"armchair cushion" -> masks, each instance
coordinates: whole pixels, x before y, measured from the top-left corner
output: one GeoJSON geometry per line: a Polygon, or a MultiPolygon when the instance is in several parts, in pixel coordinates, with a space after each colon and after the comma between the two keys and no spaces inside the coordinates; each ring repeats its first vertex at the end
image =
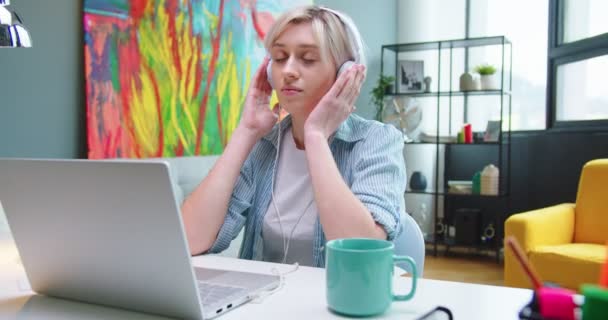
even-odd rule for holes
{"type": "Polygon", "coordinates": [[[605,245],[593,244],[574,243],[572,244],[545,246],[537,247],[530,252],[529,257],[530,261],[541,274],[542,280],[557,283],[561,286],[569,288],[574,290],[578,290],[581,283],[596,283],[602,265],[606,258],[606,249],[605,245]]]}

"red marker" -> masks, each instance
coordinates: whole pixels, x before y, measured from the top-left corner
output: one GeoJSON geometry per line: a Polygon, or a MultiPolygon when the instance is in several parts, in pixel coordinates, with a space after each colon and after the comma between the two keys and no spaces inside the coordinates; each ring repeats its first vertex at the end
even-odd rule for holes
{"type": "MultiPolygon", "coordinates": [[[[607,252],[606,260],[603,265],[601,272],[599,285],[605,288],[608,288],[608,254],[607,252]]],[[[606,244],[606,245],[608,249],[608,241],[606,244]]]]}
{"type": "Polygon", "coordinates": [[[536,271],[533,267],[529,262],[525,254],[519,245],[516,239],[512,236],[509,236],[505,239],[508,246],[515,255],[523,270],[526,274],[531,282],[533,286],[535,291],[537,291],[543,286],[541,280],[536,271]]]}
{"type": "Polygon", "coordinates": [[[519,245],[515,237],[509,236],[504,240],[508,246],[515,255],[523,270],[526,274],[534,287],[535,294],[538,300],[539,309],[541,316],[547,319],[570,320],[577,320],[581,318],[581,312],[580,307],[584,302],[584,297],[578,295],[572,290],[562,288],[544,287],[542,281],[533,267],[529,262],[525,254],[519,245]]]}

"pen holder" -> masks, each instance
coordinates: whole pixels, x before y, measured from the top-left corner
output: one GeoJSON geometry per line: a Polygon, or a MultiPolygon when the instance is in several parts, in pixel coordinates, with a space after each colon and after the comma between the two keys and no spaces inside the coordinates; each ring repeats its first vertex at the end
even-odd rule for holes
{"type": "Polygon", "coordinates": [[[519,319],[534,320],[545,320],[549,319],[572,320],[579,319],[581,311],[580,309],[584,299],[574,291],[558,287],[554,285],[546,285],[533,293],[532,301],[521,310],[519,314],[519,319]]]}
{"type": "Polygon", "coordinates": [[[586,284],[581,287],[583,294],[585,298],[585,302],[583,306],[583,314],[584,320],[603,320],[608,319],[608,289],[604,288],[594,285],[586,284]]]}
{"type": "Polygon", "coordinates": [[[574,291],[562,288],[548,287],[544,287],[537,290],[537,294],[539,301],[540,312],[543,317],[547,319],[576,320],[577,316],[581,312],[580,308],[583,302],[581,296],[576,294],[574,291]]]}

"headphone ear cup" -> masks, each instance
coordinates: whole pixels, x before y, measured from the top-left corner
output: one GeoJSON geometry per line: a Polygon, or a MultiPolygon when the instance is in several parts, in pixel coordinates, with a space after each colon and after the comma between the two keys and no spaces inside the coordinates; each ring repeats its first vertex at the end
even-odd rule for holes
{"type": "Polygon", "coordinates": [[[336,77],[336,78],[340,76],[340,75],[346,71],[352,66],[356,63],[350,60],[343,63],[338,70],[336,77]]]}
{"type": "Polygon", "coordinates": [[[266,70],[267,74],[267,80],[271,87],[274,89],[274,85],[272,81],[272,71],[271,64],[272,66],[272,61],[271,59],[268,63],[266,70]]]}

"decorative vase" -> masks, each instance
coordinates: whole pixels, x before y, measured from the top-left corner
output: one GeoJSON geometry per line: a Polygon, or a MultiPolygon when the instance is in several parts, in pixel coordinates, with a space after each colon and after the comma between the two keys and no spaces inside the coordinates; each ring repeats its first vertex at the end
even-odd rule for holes
{"type": "Polygon", "coordinates": [[[422,191],[426,189],[427,185],[427,181],[424,175],[419,171],[415,171],[410,178],[410,188],[413,190],[418,191],[422,191]]]}
{"type": "Polygon", "coordinates": [[[479,90],[481,89],[481,85],[479,77],[475,74],[468,72],[467,73],[463,73],[460,77],[460,91],[472,91],[479,90]]]}
{"type": "Polygon", "coordinates": [[[480,78],[481,90],[497,90],[499,89],[498,82],[496,75],[497,74],[493,74],[491,75],[481,75],[480,78]]]}
{"type": "Polygon", "coordinates": [[[485,166],[480,175],[480,195],[499,195],[499,169],[492,164],[488,164],[490,165],[485,166]]]}

